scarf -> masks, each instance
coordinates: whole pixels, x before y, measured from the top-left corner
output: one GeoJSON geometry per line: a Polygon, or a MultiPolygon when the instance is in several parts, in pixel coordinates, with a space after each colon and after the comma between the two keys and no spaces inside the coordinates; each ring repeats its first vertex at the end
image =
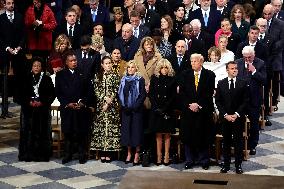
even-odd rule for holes
{"type": "Polygon", "coordinates": [[[149,60],[151,60],[154,56],[154,52],[149,52],[151,53],[146,53],[148,54],[143,55],[143,60],[145,68],[149,60]]]}
{"type": "Polygon", "coordinates": [[[219,36],[224,35],[228,35],[226,36],[230,37],[232,33],[231,31],[229,32],[225,32],[221,29],[220,29],[216,32],[215,37],[215,46],[218,46],[218,42],[219,36]]]}
{"type": "Polygon", "coordinates": [[[130,84],[130,85],[128,93],[129,93],[128,98],[127,107],[132,109],[139,95],[139,79],[142,77],[135,75],[131,76],[127,75],[121,79],[121,84],[120,84],[118,93],[120,101],[123,107],[127,106],[126,105],[124,95],[124,89],[126,81],[131,83],[130,84]]]}

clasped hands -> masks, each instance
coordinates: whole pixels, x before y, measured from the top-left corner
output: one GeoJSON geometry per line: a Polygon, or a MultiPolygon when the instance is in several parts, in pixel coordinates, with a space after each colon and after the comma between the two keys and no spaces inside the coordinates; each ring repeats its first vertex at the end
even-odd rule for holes
{"type": "Polygon", "coordinates": [[[38,107],[42,106],[42,103],[40,101],[36,101],[32,100],[31,102],[30,100],[30,106],[34,107],[38,107]]]}
{"type": "Polygon", "coordinates": [[[191,111],[195,112],[198,112],[200,110],[200,106],[196,103],[192,103],[191,104],[190,103],[188,107],[191,111]]]}
{"type": "Polygon", "coordinates": [[[224,118],[229,122],[236,122],[234,121],[238,118],[237,114],[232,114],[234,115],[226,115],[224,118]]]}
{"type": "Polygon", "coordinates": [[[35,20],[33,23],[34,26],[37,27],[41,25],[42,23],[43,22],[39,20],[35,20]]]}
{"type": "Polygon", "coordinates": [[[71,103],[67,104],[66,108],[67,107],[71,109],[77,110],[82,108],[86,106],[81,102],[77,103],[71,103]]]}
{"type": "Polygon", "coordinates": [[[18,54],[18,53],[21,49],[21,47],[14,48],[14,49],[9,47],[8,50],[10,54],[14,55],[18,54]]]}
{"type": "Polygon", "coordinates": [[[102,108],[102,111],[105,112],[111,104],[113,100],[111,97],[105,97],[105,102],[102,108]]]}

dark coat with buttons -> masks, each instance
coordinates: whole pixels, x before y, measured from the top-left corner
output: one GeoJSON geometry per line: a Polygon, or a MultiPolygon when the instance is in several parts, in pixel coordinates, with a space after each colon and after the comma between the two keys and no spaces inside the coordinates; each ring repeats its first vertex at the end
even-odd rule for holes
{"type": "Polygon", "coordinates": [[[151,129],[155,132],[162,133],[170,133],[174,131],[174,111],[173,104],[176,93],[176,89],[175,78],[173,77],[160,75],[159,77],[153,75],[151,78],[150,85],[149,96],[152,107],[151,108],[150,125],[151,129]]]}

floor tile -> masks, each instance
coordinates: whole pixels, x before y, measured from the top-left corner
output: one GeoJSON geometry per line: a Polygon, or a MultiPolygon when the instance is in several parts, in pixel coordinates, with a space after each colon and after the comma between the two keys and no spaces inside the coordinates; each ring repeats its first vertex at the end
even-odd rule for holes
{"type": "Polygon", "coordinates": [[[0,161],[0,166],[7,165],[5,162],[0,161]]]}
{"type": "Polygon", "coordinates": [[[113,183],[119,182],[124,174],[128,171],[124,169],[119,169],[121,170],[117,170],[106,172],[95,174],[92,176],[96,176],[96,177],[104,179],[113,183]]]}
{"type": "Polygon", "coordinates": [[[109,185],[104,185],[95,187],[87,188],[90,189],[117,189],[118,187],[118,185],[116,184],[107,184],[109,185]]]}
{"type": "Polygon", "coordinates": [[[18,168],[14,167],[10,165],[4,165],[0,167],[0,178],[8,177],[18,175],[25,174],[28,172],[26,171],[22,170],[18,168]]]}
{"type": "Polygon", "coordinates": [[[263,156],[259,157],[251,158],[249,160],[253,162],[257,162],[256,163],[264,165],[268,167],[278,167],[284,165],[284,155],[276,154],[272,155],[263,156]]]}
{"type": "Polygon", "coordinates": [[[256,175],[263,175],[278,176],[284,176],[284,172],[273,168],[267,168],[269,169],[254,170],[256,171],[245,172],[245,174],[256,175]]]}
{"type": "Polygon", "coordinates": [[[1,143],[0,144],[0,154],[12,152],[14,152],[18,151],[18,149],[14,147],[12,147],[8,145],[1,143]]]}
{"type": "Polygon", "coordinates": [[[35,185],[45,183],[52,182],[52,180],[43,177],[32,173],[30,173],[26,174],[18,175],[10,177],[2,178],[0,180],[1,181],[8,184],[18,187],[23,187],[35,185]]]}
{"type": "Polygon", "coordinates": [[[59,164],[55,162],[51,161],[49,162],[23,162],[13,163],[12,166],[25,170],[31,172],[37,172],[41,171],[54,169],[56,168],[65,167],[61,164],[59,164]]]}
{"type": "Polygon", "coordinates": [[[271,135],[266,131],[267,132],[263,132],[260,136],[261,137],[259,141],[259,144],[271,143],[272,142],[281,141],[284,139],[276,137],[271,135]]]}
{"type": "Polygon", "coordinates": [[[11,185],[4,183],[0,181],[0,188],[3,189],[14,189],[15,187],[11,185]]]}
{"type": "Polygon", "coordinates": [[[284,141],[277,141],[275,142],[267,143],[259,145],[260,148],[267,149],[274,152],[275,153],[282,153],[283,155],[284,151],[284,141]]]}
{"type": "Polygon", "coordinates": [[[102,163],[99,161],[89,161],[85,164],[78,164],[70,166],[70,168],[72,168],[85,173],[88,174],[95,174],[105,172],[117,170],[122,168],[110,163],[102,163]]]}
{"type": "Polygon", "coordinates": [[[61,167],[63,168],[58,168],[50,170],[47,170],[35,173],[37,174],[53,180],[61,180],[70,178],[75,177],[84,176],[85,174],[85,173],[72,169],[68,167],[61,167]]]}
{"type": "Polygon", "coordinates": [[[276,130],[266,131],[265,133],[273,136],[279,138],[284,139],[284,129],[278,129],[276,130]]]}
{"type": "Polygon", "coordinates": [[[49,182],[51,183],[47,183],[35,185],[26,187],[23,189],[74,189],[70,187],[56,182],[49,182]]]}
{"type": "Polygon", "coordinates": [[[57,182],[77,189],[82,189],[99,186],[110,184],[112,184],[112,183],[103,179],[101,179],[97,177],[89,175],[84,176],[67,179],[57,181],[57,182]]]}
{"type": "Polygon", "coordinates": [[[6,163],[10,164],[18,162],[18,152],[9,152],[11,153],[6,153],[1,155],[0,153],[0,161],[2,161],[6,163]]]}

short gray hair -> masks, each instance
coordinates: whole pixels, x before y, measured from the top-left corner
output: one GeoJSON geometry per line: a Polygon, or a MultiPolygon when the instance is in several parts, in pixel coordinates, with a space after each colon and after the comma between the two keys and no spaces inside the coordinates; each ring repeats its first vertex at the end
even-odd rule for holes
{"type": "Polygon", "coordinates": [[[254,47],[250,46],[245,46],[242,51],[243,56],[245,54],[255,54],[255,52],[254,47]]]}
{"type": "Polygon", "coordinates": [[[190,25],[199,27],[200,29],[201,27],[201,23],[199,19],[193,19],[190,23],[190,25]]]}

